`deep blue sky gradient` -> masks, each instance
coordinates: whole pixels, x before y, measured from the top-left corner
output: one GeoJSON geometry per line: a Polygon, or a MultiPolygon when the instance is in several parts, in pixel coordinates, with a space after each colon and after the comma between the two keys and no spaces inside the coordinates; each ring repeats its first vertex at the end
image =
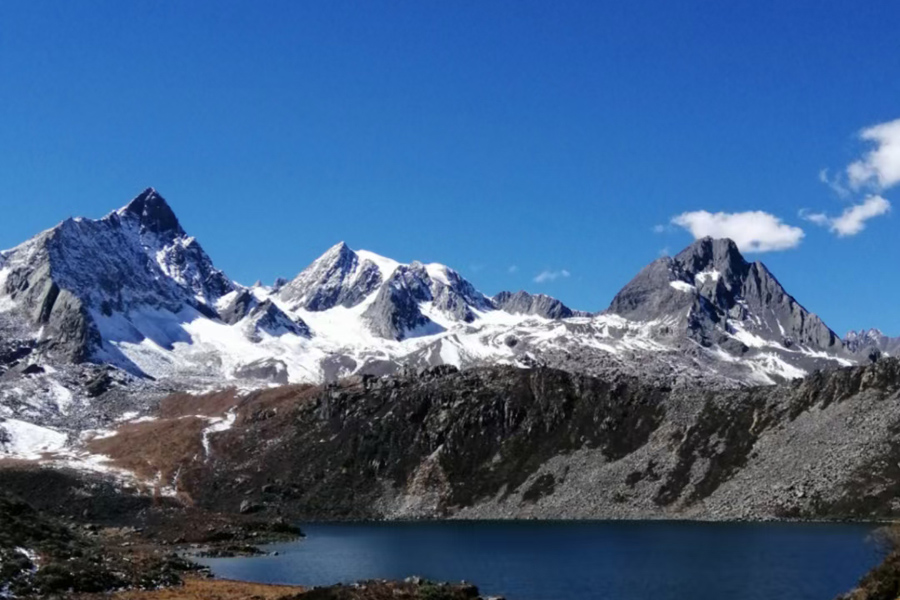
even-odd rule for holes
{"type": "Polygon", "coordinates": [[[841,239],[798,218],[800,208],[840,213],[845,203],[817,179],[821,168],[842,169],[860,154],[859,129],[900,117],[900,4],[893,2],[768,1],[740,2],[340,2],[83,2],[11,0],[0,4],[0,248],[10,247],[69,216],[100,217],[151,185],[158,189],[223,270],[242,283],[293,275],[338,240],[404,261],[437,261],[453,266],[487,293],[519,288],[549,293],[582,310],[604,309],[616,291],[665,248],[674,253],[692,240],[682,229],[653,234],[652,228],[687,210],[770,212],[807,231],[799,249],[758,255],[794,295],[841,334],[848,328],[876,326],[900,335],[897,218],[877,218],[858,236],[841,239]],[[542,270],[568,270],[572,276],[538,284],[532,278],[542,270]]]}

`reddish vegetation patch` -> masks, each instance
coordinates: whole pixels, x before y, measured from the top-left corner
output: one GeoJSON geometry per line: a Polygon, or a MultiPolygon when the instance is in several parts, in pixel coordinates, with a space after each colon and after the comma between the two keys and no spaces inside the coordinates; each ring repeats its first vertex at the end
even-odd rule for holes
{"type": "Polygon", "coordinates": [[[26,467],[34,465],[39,463],[39,460],[35,460],[15,458],[0,458],[0,469],[5,468],[15,468],[26,467]]]}
{"type": "Polygon", "coordinates": [[[480,598],[476,587],[467,585],[374,581],[362,582],[355,585],[338,585],[326,588],[317,588],[304,592],[302,588],[231,581],[194,578],[188,578],[181,587],[147,591],[125,591],[111,595],[82,595],[79,600],[110,598],[117,600],[476,600],[480,598]]]}
{"type": "Polygon", "coordinates": [[[171,419],[195,415],[214,417],[222,416],[239,402],[239,394],[233,387],[225,390],[199,395],[193,395],[185,393],[178,393],[170,395],[160,401],[158,416],[162,419],[171,419]]]}
{"type": "MultiPolygon", "coordinates": [[[[89,441],[85,447],[92,453],[108,456],[114,466],[134,472],[139,478],[152,482],[160,481],[164,486],[177,485],[176,474],[188,465],[207,459],[203,441],[203,430],[210,426],[209,418],[222,418],[230,411],[236,411],[235,429],[239,430],[246,422],[264,420],[287,413],[290,407],[313,398],[320,388],[310,385],[293,385],[253,392],[242,397],[234,388],[202,395],[179,393],[170,395],[162,400],[156,415],[157,420],[124,424],[118,427],[115,435],[89,441]]],[[[226,443],[231,432],[217,432],[209,435],[208,440],[213,453],[219,444],[226,443]]]]}
{"type": "Polygon", "coordinates": [[[164,485],[176,484],[176,474],[184,465],[206,458],[203,442],[203,431],[210,425],[209,418],[221,418],[241,401],[237,391],[232,388],[222,391],[200,395],[181,393],[173,394],[163,399],[156,414],[157,420],[137,423],[126,423],[116,428],[116,435],[90,441],[85,445],[90,452],[109,456],[113,465],[134,472],[138,477],[150,481],[160,481],[164,485]]]}
{"type": "Polygon", "coordinates": [[[204,449],[202,443],[202,432],[209,424],[207,419],[192,416],[180,418],[122,425],[115,436],[92,440],[86,444],[88,450],[93,453],[109,456],[115,466],[134,472],[138,477],[152,482],[158,478],[166,485],[171,483],[180,465],[204,456],[204,449]]]}
{"type": "Polygon", "coordinates": [[[247,396],[241,404],[236,422],[236,427],[249,422],[257,423],[269,421],[275,423],[281,420],[277,417],[282,417],[289,413],[292,408],[305,404],[315,399],[321,391],[321,387],[309,385],[293,385],[253,392],[247,396]]]}
{"type": "Polygon", "coordinates": [[[125,591],[110,595],[82,595],[79,600],[101,598],[123,600],[276,600],[294,596],[303,591],[300,587],[270,585],[221,580],[194,578],[187,578],[183,586],[149,591],[125,591]]]}

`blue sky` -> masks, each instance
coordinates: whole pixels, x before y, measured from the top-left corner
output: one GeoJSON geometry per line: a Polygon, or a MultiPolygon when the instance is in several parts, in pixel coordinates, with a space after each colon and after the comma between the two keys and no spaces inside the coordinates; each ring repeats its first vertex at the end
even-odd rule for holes
{"type": "Polygon", "coordinates": [[[223,270],[242,283],[293,275],[338,240],[401,260],[438,261],[454,267],[488,293],[519,288],[553,294],[578,309],[600,310],[641,267],[665,251],[676,253],[696,234],[730,232],[770,267],[790,292],[836,330],[874,326],[900,336],[897,218],[889,204],[900,196],[900,127],[868,128],[900,119],[899,5],[895,2],[365,2],[28,2],[0,2],[0,247],[10,247],[69,216],[100,217],[149,186],[157,187],[223,270]]]}

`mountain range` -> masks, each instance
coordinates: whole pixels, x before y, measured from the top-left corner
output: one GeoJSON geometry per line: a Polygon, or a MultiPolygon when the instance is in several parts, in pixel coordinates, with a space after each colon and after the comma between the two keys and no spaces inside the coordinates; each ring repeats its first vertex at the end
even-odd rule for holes
{"type": "Polygon", "coordinates": [[[217,269],[198,241],[185,232],[169,205],[154,189],[147,189],[125,206],[100,219],[71,218],[0,255],[0,303],[7,340],[17,337],[32,349],[25,363],[109,364],[138,377],[160,379],[187,377],[246,384],[327,381],[353,374],[381,375],[401,369],[450,364],[460,367],[482,364],[542,364],[595,374],[611,368],[627,370],[641,356],[641,368],[677,382],[708,378],[733,383],[771,383],[802,376],[814,369],[868,360],[873,353],[892,354],[900,350],[900,342],[872,330],[842,339],[792,297],[761,262],[747,262],[731,240],[706,238],[696,241],[674,257],[662,257],[644,268],[614,297],[607,310],[595,314],[574,310],[553,297],[521,291],[484,295],[452,268],[434,263],[401,263],[365,250],[354,250],[341,241],[289,281],[243,287],[217,269]]]}

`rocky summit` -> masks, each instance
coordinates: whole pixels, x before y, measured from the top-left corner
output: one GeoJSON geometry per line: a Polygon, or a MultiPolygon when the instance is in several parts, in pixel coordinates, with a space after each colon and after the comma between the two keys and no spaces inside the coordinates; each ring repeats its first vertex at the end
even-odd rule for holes
{"type": "Polygon", "coordinates": [[[669,321],[674,323],[673,332],[706,347],[722,347],[734,354],[745,354],[755,349],[769,353],[777,360],[788,356],[794,348],[802,348],[806,357],[794,356],[784,361],[792,366],[810,366],[820,356],[849,358],[850,354],[839,337],[824,324],[820,318],[803,307],[784,289],[772,273],[760,262],[748,263],[731,240],[703,238],[673,257],[663,257],[647,266],[617,294],[610,304],[608,312],[639,321],[669,321]]]}

